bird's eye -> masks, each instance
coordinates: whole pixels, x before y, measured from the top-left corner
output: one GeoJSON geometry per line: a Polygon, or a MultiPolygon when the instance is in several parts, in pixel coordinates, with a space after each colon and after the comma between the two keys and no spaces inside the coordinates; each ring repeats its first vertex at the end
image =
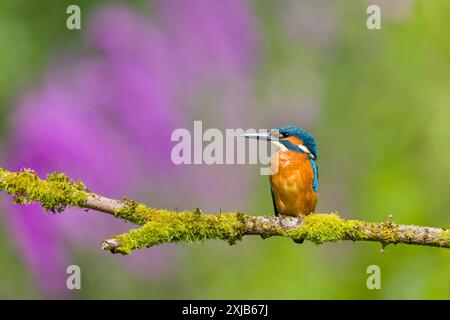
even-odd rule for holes
{"type": "Polygon", "coordinates": [[[289,137],[289,134],[285,132],[282,132],[281,134],[282,138],[286,138],[289,137]]]}

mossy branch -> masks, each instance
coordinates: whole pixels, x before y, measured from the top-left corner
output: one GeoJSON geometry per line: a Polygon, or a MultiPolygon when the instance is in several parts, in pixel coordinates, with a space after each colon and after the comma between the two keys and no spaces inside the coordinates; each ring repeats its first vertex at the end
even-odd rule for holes
{"type": "Polygon", "coordinates": [[[384,247],[389,244],[410,244],[446,248],[450,248],[450,229],[396,224],[389,218],[384,222],[378,223],[343,219],[337,213],[321,214],[312,214],[302,218],[285,217],[281,219],[273,216],[252,216],[237,212],[214,214],[204,214],[199,209],[179,212],[152,208],[128,199],[118,200],[110,199],[90,192],[81,181],[75,182],[60,173],[49,174],[45,180],[40,179],[33,170],[27,169],[17,172],[10,172],[0,168],[0,189],[13,197],[13,202],[17,204],[39,203],[47,212],[60,213],[68,206],[90,209],[106,213],[141,226],[124,234],[115,236],[102,242],[102,249],[117,253],[127,254],[134,250],[153,246],[164,243],[205,241],[211,239],[222,239],[232,244],[248,235],[258,235],[264,238],[275,236],[287,237],[298,243],[308,240],[316,244],[345,240],[358,241],[372,241],[381,243],[384,247]]]}

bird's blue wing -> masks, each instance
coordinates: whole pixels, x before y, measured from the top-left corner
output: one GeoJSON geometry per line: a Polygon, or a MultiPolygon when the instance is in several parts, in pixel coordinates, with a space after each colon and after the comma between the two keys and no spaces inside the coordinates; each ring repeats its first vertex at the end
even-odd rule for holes
{"type": "Polygon", "coordinates": [[[318,186],[319,174],[319,170],[315,160],[311,158],[310,159],[310,163],[314,176],[313,182],[312,185],[314,192],[318,193],[318,186]]]}

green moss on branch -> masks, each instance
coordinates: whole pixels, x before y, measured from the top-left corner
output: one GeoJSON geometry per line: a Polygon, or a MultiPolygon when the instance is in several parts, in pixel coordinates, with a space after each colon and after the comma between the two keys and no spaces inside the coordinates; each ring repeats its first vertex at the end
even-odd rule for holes
{"type": "Polygon", "coordinates": [[[34,202],[39,202],[42,207],[47,211],[58,212],[62,212],[66,206],[83,206],[87,199],[88,195],[85,191],[85,187],[82,181],[74,182],[62,173],[52,173],[47,176],[46,180],[41,180],[33,170],[25,169],[19,172],[10,172],[0,168],[0,189],[13,196],[13,203],[20,204],[28,204],[34,202]]]}
{"type": "MultiPolygon", "coordinates": [[[[207,215],[203,214],[198,211],[191,212],[185,211],[179,213],[165,210],[156,210],[143,206],[137,206],[138,212],[128,213],[133,220],[137,218],[140,222],[141,217],[145,217],[148,221],[141,228],[132,230],[125,234],[114,237],[121,245],[112,251],[124,254],[129,254],[132,250],[144,248],[164,243],[185,242],[189,243],[211,239],[220,239],[232,244],[241,239],[244,233],[245,222],[242,214],[236,213],[232,213],[212,215],[207,215]]],[[[122,211],[119,215],[123,215],[122,211]]]]}
{"type": "Polygon", "coordinates": [[[450,230],[408,225],[399,225],[392,222],[392,218],[390,216],[387,221],[379,223],[344,219],[333,213],[331,214],[312,214],[305,217],[299,227],[287,231],[285,235],[297,242],[308,240],[318,245],[327,242],[334,242],[342,240],[363,241],[373,241],[380,242],[383,246],[400,243],[422,245],[450,248],[450,230]]]}
{"type": "Polygon", "coordinates": [[[357,239],[362,240],[366,240],[369,236],[361,230],[361,222],[353,220],[346,220],[334,213],[330,214],[312,214],[305,217],[301,223],[300,227],[287,231],[286,235],[295,241],[300,242],[304,240],[308,240],[316,244],[322,244],[326,242],[335,242],[341,240],[357,239]]]}
{"type": "Polygon", "coordinates": [[[214,215],[201,213],[200,210],[179,212],[153,208],[127,199],[116,200],[90,193],[81,181],[74,182],[62,173],[53,173],[48,175],[45,180],[41,180],[34,171],[27,169],[17,172],[11,172],[0,168],[0,190],[13,196],[13,203],[26,204],[37,201],[46,211],[61,212],[67,205],[104,212],[142,226],[140,228],[104,241],[104,248],[116,252],[127,254],[134,250],[164,243],[204,241],[210,239],[221,239],[233,244],[245,235],[258,235],[264,238],[272,236],[284,236],[300,243],[307,239],[317,244],[342,240],[363,241],[376,241],[384,245],[401,243],[450,248],[450,231],[446,229],[407,225],[396,225],[390,218],[386,222],[378,223],[344,219],[336,214],[312,214],[302,218],[285,218],[280,220],[272,216],[250,216],[236,212],[214,215]]]}

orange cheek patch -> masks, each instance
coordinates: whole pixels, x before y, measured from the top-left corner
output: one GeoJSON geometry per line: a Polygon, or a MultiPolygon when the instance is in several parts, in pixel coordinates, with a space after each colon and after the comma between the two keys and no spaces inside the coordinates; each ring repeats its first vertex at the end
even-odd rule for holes
{"type": "Polygon", "coordinates": [[[304,143],[303,142],[301,139],[300,139],[296,137],[291,136],[289,137],[283,140],[285,140],[289,141],[293,144],[297,146],[304,143]]]}

